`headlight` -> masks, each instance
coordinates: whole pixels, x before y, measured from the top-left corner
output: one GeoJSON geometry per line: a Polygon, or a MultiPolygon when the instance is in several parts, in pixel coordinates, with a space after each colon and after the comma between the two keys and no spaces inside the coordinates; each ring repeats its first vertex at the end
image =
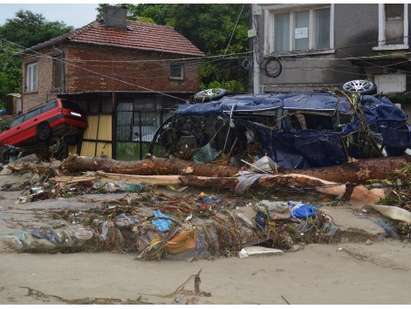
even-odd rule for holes
{"type": "Polygon", "coordinates": [[[77,117],[81,117],[82,115],[79,113],[74,112],[70,112],[70,115],[77,117]]]}

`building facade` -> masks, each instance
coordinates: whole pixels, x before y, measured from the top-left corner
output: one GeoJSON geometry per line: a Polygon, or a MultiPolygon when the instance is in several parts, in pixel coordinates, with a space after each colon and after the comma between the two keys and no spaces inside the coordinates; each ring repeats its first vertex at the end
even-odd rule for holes
{"type": "Polygon", "coordinates": [[[79,29],[64,35],[36,45],[26,50],[23,56],[23,82],[22,103],[23,111],[27,111],[38,105],[58,97],[69,99],[78,103],[87,114],[89,126],[76,148],[75,152],[85,155],[104,155],[121,159],[134,159],[142,157],[158,126],[172,110],[199,89],[198,58],[205,55],[187,39],[170,27],[126,20],[126,10],[118,7],[108,7],[102,20],[93,22],[79,29]]]}
{"type": "Polygon", "coordinates": [[[253,5],[253,28],[255,35],[253,42],[255,55],[254,60],[254,92],[264,92],[296,90],[309,90],[340,87],[344,82],[355,79],[370,79],[376,82],[379,92],[388,93],[399,93],[409,90],[411,81],[407,76],[411,68],[409,64],[409,49],[408,36],[410,29],[408,4],[271,4],[253,5]],[[280,58],[283,70],[279,76],[273,78],[266,74],[266,62],[272,56],[280,58]]]}

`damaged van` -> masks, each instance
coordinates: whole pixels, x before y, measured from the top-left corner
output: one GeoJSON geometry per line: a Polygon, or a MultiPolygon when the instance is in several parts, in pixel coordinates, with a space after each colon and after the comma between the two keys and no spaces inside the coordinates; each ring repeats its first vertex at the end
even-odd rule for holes
{"type": "Polygon", "coordinates": [[[163,157],[173,157],[200,162],[223,160],[235,166],[241,165],[245,162],[253,162],[266,155],[270,157],[280,168],[291,169],[337,165],[346,162],[351,158],[360,158],[401,155],[411,144],[410,128],[407,124],[407,115],[385,96],[368,94],[371,91],[337,91],[320,91],[264,94],[255,96],[249,95],[227,95],[205,102],[181,105],[172,117],[163,124],[154,136],[150,152],[163,157]]]}

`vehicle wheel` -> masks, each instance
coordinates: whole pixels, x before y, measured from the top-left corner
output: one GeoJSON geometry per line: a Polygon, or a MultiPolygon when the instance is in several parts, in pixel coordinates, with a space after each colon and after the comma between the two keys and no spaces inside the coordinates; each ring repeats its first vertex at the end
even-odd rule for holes
{"type": "Polygon", "coordinates": [[[407,148],[390,147],[386,147],[385,149],[388,156],[399,156],[403,155],[406,149],[407,148]]]}
{"type": "Polygon", "coordinates": [[[278,77],[282,72],[283,69],[282,64],[279,58],[277,57],[269,57],[269,58],[265,60],[264,65],[263,64],[265,73],[268,77],[274,78],[278,77]]]}
{"type": "Polygon", "coordinates": [[[42,123],[38,125],[37,130],[37,137],[40,142],[46,142],[50,139],[51,135],[51,129],[47,123],[42,123]]]}
{"type": "Polygon", "coordinates": [[[377,88],[374,82],[367,80],[354,80],[344,83],[342,87],[344,91],[351,92],[355,92],[359,93],[363,95],[367,95],[376,94],[377,92],[377,88]]]}
{"type": "Polygon", "coordinates": [[[194,95],[193,100],[195,102],[201,103],[219,99],[226,95],[227,94],[227,90],[220,88],[214,88],[210,89],[207,89],[199,92],[194,95]]]}

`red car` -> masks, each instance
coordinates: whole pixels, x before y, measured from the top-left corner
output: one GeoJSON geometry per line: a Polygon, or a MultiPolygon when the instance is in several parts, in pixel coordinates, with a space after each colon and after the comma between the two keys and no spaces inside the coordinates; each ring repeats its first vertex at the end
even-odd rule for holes
{"type": "Polygon", "coordinates": [[[87,120],[80,107],[74,102],[64,99],[55,99],[15,118],[11,123],[10,128],[0,133],[0,145],[10,145],[22,147],[27,146],[43,144],[51,144],[59,138],[66,136],[76,135],[87,127],[87,120]]]}

